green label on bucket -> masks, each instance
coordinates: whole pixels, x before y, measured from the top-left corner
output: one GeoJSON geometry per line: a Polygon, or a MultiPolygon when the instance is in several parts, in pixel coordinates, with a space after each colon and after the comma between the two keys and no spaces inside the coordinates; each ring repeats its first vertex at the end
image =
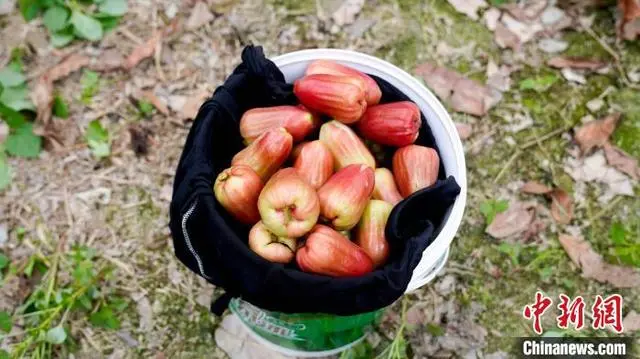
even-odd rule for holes
{"type": "Polygon", "coordinates": [[[229,307],[247,326],[253,333],[277,346],[288,349],[308,353],[330,351],[346,347],[364,337],[373,326],[378,322],[382,315],[382,310],[350,316],[340,316],[324,314],[288,314],[276,312],[266,311],[238,298],[233,298],[230,303],[229,307]]]}
{"type": "Polygon", "coordinates": [[[290,323],[279,319],[273,316],[268,312],[260,309],[247,302],[239,300],[236,300],[234,312],[244,321],[252,324],[253,327],[279,337],[294,340],[304,340],[296,335],[296,331],[304,330],[306,325],[302,324],[290,323]]]}

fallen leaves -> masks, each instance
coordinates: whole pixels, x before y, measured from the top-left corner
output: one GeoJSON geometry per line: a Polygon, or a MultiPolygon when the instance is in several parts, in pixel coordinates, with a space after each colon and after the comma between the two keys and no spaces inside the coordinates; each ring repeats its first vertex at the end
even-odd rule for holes
{"type": "Polygon", "coordinates": [[[602,61],[583,57],[558,56],[550,59],[547,63],[549,66],[560,69],[568,68],[595,71],[605,67],[608,64],[602,61]]]}
{"type": "Polygon", "coordinates": [[[638,160],[632,157],[617,147],[607,143],[604,146],[604,153],[606,158],[609,165],[628,175],[633,179],[636,180],[640,179],[640,169],[638,165],[638,160]]]}
{"type": "Polygon", "coordinates": [[[520,188],[521,192],[531,194],[546,194],[550,193],[553,189],[545,185],[535,181],[530,181],[526,183],[520,188]]]}
{"type": "Polygon", "coordinates": [[[634,196],[633,185],[629,177],[614,168],[607,166],[606,159],[603,151],[597,151],[591,156],[579,159],[575,158],[567,158],[564,171],[576,181],[591,182],[598,182],[607,186],[606,190],[599,198],[599,202],[606,202],[616,195],[623,195],[634,196]]]}
{"type": "Polygon", "coordinates": [[[444,101],[448,101],[453,109],[453,110],[466,113],[477,116],[484,116],[495,103],[492,99],[492,90],[488,87],[481,84],[473,80],[469,79],[454,71],[428,63],[421,65],[415,70],[416,74],[422,77],[429,88],[430,88],[444,101]]]}
{"type": "Polygon", "coordinates": [[[164,36],[168,36],[178,30],[178,22],[176,17],[172,22],[163,29],[155,30],[151,37],[141,44],[134,48],[124,61],[123,66],[124,69],[129,70],[133,68],[143,60],[152,56],[155,54],[156,50],[161,43],[164,36]]]}
{"type": "Polygon", "coordinates": [[[504,238],[527,231],[534,220],[535,214],[535,205],[516,201],[509,204],[509,208],[505,211],[497,214],[493,220],[486,229],[485,232],[495,238],[499,239],[504,238]]]}
{"type": "Polygon", "coordinates": [[[153,35],[143,43],[135,47],[128,57],[124,60],[123,67],[128,70],[132,69],[139,63],[143,60],[150,57],[154,55],[156,48],[162,40],[162,31],[155,31],[153,35]]]}
{"type": "Polygon", "coordinates": [[[77,54],[72,54],[60,62],[47,70],[40,76],[32,90],[31,95],[32,100],[36,106],[37,116],[36,121],[44,125],[48,124],[51,118],[51,110],[53,103],[53,83],[86,66],[92,61],[89,57],[77,54]]]}
{"type": "Polygon", "coordinates": [[[455,9],[457,11],[466,15],[474,20],[478,20],[478,10],[483,9],[489,5],[483,0],[448,0],[449,4],[451,4],[455,9]]]}
{"type": "Polygon", "coordinates": [[[209,9],[206,3],[198,1],[193,8],[191,13],[188,19],[185,24],[185,28],[188,30],[194,30],[199,28],[202,26],[207,24],[213,20],[214,16],[209,9]]]}
{"type": "Polygon", "coordinates": [[[548,194],[551,198],[552,202],[551,207],[551,214],[554,219],[557,223],[564,224],[570,223],[573,217],[573,200],[571,196],[565,191],[561,189],[557,188],[548,194]]]}
{"type": "Polygon", "coordinates": [[[570,223],[573,217],[573,198],[564,190],[560,188],[552,188],[535,181],[529,181],[523,185],[520,189],[521,192],[529,194],[546,195],[551,199],[551,214],[555,221],[560,224],[566,224],[570,223]]]}
{"type": "MultiPolygon", "coordinates": [[[[522,45],[539,37],[539,35],[550,36],[559,31],[572,25],[573,21],[563,10],[555,6],[554,2],[543,0],[534,0],[515,3],[509,3],[496,8],[492,8],[484,12],[484,20],[489,30],[494,32],[494,41],[502,48],[510,48],[518,52],[522,45]]],[[[541,46],[551,52],[559,52],[565,46],[557,41],[546,39],[546,42],[541,46]]]]}
{"type": "Polygon", "coordinates": [[[169,110],[166,103],[151,91],[136,91],[133,95],[134,98],[139,101],[144,101],[148,102],[154,106],[159,112],[166,116],[170,115],[169,114],[169,110]]]}
{"type": "Polygon", "coordinates": [[[179,112],[180,118],[184,120],[190,119],[194,119],[196,117],[200,107],[203,103],[210,95],[210,93],[206,91],[199,91],[189,96],[179,112]]]}
{"type": "Polygon", "coordinates": [[[588,153],[591,149],[602,146],[608,142],[609,138],[614,131],[620,119],[621,115],[620,113],[613,113],[602,119],[589,122],[578,129],[576,131],[574,138],[580,147],[583,154],[588,153]]]}
{"type": "Polygon", "coordinates": [[[564,234],[559,235],[559,241],[571,259],[578,267],[582,269],[582,276],[587,279],[594,279],[599,282],[604,283],[608,283],[617,288],[630,288],[640,286],[640,272],[632,267],[619,266],[610,264],[604,261],[601,255],[594,251],[590,244],[583,239],[564,234]]]}
{"type": "Polygon", "coordinates": [[[617,32],[619,37],[621,37],[627,40],[634,40],[640,32],[640,1],[636,0],[618,0],[618,6],[622,14],[621,18],[618,22],[617,32]]]}

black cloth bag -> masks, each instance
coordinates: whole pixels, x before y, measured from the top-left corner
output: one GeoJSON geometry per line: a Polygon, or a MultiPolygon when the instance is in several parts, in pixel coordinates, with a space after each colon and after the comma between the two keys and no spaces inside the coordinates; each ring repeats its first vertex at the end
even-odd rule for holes
{"type": "MultiPolygon", "coordinates": [[[[350,315],[372,311],[388,306],[402,296],[425,249],[433,240],[446,212],[460,192],[460,188],[453,177],[444,178],[444,170],[441,164],[439,179],[435,185],[412,194],[394,207],[386,226],[386,237],[390,245],[390,260],[382,268],[364,276],[352,278],[336,278],[306,273],[297,269],[295,262],[287,265],[271,263],[258,256],[247,247],[249,227],[234,220],[217,201],[212,190],[213,183],[220,172],[229,167],[233,155],[244,147],[239,131],[239,121],[245,111],[253,108],[297,103],[290,84],[285,83],[284,76],[274,63],[265,58],[261,47],[247,46],[242,53],[242,62],[227,79],[201,107],[188,136],[176,172],[170,211],[170,224],[176,257],[190,269],[227,292],[212,306],[213,313],[222,314],[231,297],[239,297],[263,309],[288,313],[326,313],[340,315],[350,315]]],[[[384,80],[373,76],[383,92],[382,103],[409,99],[384,80]]],[[[419,138],[415,143],[438,149],[423,114],[419,138]]]]}

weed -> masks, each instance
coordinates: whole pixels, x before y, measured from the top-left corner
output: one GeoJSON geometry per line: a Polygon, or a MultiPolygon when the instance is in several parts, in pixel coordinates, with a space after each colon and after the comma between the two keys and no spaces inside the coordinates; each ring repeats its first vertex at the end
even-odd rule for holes
{"type": "Polygon", "coordinates": [[[87,320],[96,327],[111,329],[118,329],[120,325],[117,315],[127,306],[126,302],[111,291],[105,283],[111,276],[111,268],[98,258],[92,250],[82,247],[75,247],[70,253],[62,254],[60,245],[50,262],[36,255],[31,257],[24,270],[25,276],[31,276],[37,268],[43,275],[42,279],[24,303],[11,314],[0,311],[0,330],[7,333],[14,327],[23,329],[3,337],[17,339],[10,347],[12,358],[50,358],[56,354],[65,358],[74,348],[74,340],[70,336],[71,319],[77,318],[87,320]],[[70,272],[71,276],[66,275],[70,272]]]}

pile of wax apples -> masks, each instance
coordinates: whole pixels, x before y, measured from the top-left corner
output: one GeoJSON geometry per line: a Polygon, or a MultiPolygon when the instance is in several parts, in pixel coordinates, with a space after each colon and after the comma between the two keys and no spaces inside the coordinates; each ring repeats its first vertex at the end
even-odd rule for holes
{"type": "Polygon", "coordinates": [[[295,257],[298,267],[305,272],[338,277],[363,275],[384,264],[389,257],[389,245],[385,237],[385,225],[394,205],[414,192],[436,183],[439,166],[439,157],[434,149],[414,144],[421,124],[420,111],[414,103],[408,101],[380,104],[381,92],[375,81],[367,75],[356,70],[330,61],[318,60],[309,65],[304,77],[294,82],[294,93],[302,105],[250,109],[240,120],[240,132],[248,146],[233,157],[231,167],[220,173],[214,184],[215,196],[228,212],[239,221],[252,226],[247,244],[258,255],[272,262],[289,263],[295,257]],[[371,142],[396,148],[392,161],[392,171],[386,168],[376,168],[375,158],[358,135],[371,142]],[[303,142],[319,127],[319,139],[303,142]],[[320,124],[319,114],[326,115],[334,120],[320,124]],[[288,160],[293,165],[281,169],[288,160]]]}

